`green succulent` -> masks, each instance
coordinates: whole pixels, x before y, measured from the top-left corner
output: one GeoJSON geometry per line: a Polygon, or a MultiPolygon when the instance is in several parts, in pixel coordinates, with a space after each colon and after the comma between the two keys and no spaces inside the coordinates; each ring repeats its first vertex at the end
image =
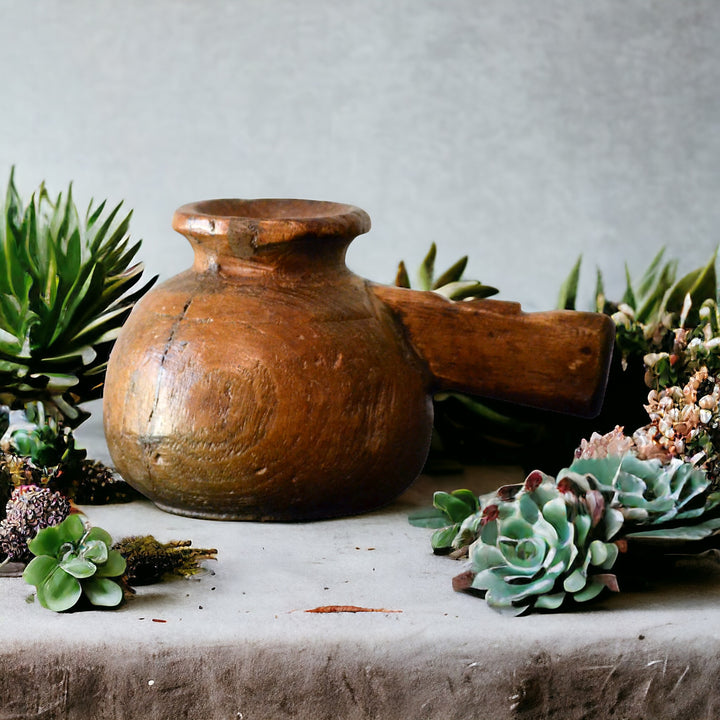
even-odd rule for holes
{"type": "MultiPolygon", "coordinates": [[[[632,358],[640,358],[649,353],[672,349],[675,328],[694,328],[702,322],[701,308],[709,301],[716,304],[718,292],[715,266],[717,250],[705,265],[690,272],[676,281],[677,260],[664,262],[665,248],[655,256],[638,283],[634,282],[626,265],[626,289],[619,303],[612,303],[606,299],[602,273],[598,268],[595,295],[595,311],[611,315],[616,325],[616,342],[625,362],[632,358]]],[[[564,309],[576,309],[576,299],[582,258],[580,256],[561,287],[558,300],[558,307],[564,309]]]]}
{"type": "Polygon", "coordinates": [[[571,471],[590,473],[604,492],[613,492],[612,504],[622,512],[626,525],[625,534],[632,532],[632,528],[641,528],[661,525],[672,522],[676,528],[688,522],[707,515],[716,508],[720,508],[720,492],[711,491],[711,483],[705,471],[677,458],[671,458],[666,464],[657,458],[641,460],[632,452],[620,457],[578,459],[570,467],[571,471]]]}
{"type": "Polygon", "coordinates": [[[454,588],[482,593],[490,606],[501,612],[516,615],[536,609],[553,610],[570,601],[585,602],[598,596],[604,588],[619,590],[616,574],[610,573],[618,557],[618,548],[630,541],[634,547],[663,544],[669,552],[681,546],[688,551],[706,549],[696,542],[709,540],[720,528],[720,493],[713,491],[706,471],[674,457],[665,463],[657,459],[640,459],[633,451],[623,455],[579,458],[553,478],[539,471],[531,472],[523,484],[502,487],[494,494],[476,498],[469,490],[435,494],[435,511],[415,514],[410,523],[436,529],[431,542],[435,553],[466,549],[471,568],[455,578],[454,588]]]}
{"type": "MultiPolygon", "coordinates": [[[[437,252],[436,244],[432,243],[429,251],[425,257],[418,271],[417,289],[436,292],[452,300],[481,299],[497,294],[497,289],[474,280],[463,280],[462,277],[468,263],[468,256],[464,256],[442,273],[439,277],[435,278],[435,263],[437,252]]],[[[395,286],[411,289],[411,282],[404,261],[400,261],[396,275],[395,286]]]]}
{"type": "Polygon", "coordinates": [[[68,425],[75,426],[86,417],[77,404],[101,397],[107,360],[120,328],[135,303],[154,283],[155,277],[139,289],[135,288],[143,272],[143,263],[131,264],[140,247],[140,242],[131,245],[127,235],[131,214],[120,216],[120,205],[105,213],[105,201],[96,206],[91,202],[85,215],[81,217],[74,203],[71,185],[65,195],[52,200],[42,184],[26,206],[21,200],[11,172],[0,222],[0,400],[13,408],[21,408],[26,402],[41,401],[49,411],[62,417],[68,425]]]}
{"type": "MultiPolygon", "coordinates": [[[[409,522],[415,526],[435,529],[431,539],[431,544],[434,551],[439,554],[449,552],[455,547],[460,547],[456,542],[461,533],[461,529],[466,519],[476,517],[480,506],[480,501],[470,490],[460,489],[450,493],[444,492],[435,492],[433,499],[433,508],[414,512],[409,517],[409,522]]],[[[467,537],[467,530],[461,536],[467,537]]]]}
{"type": "Polygon", "coordinates": [[[39,467],[52,467],[63,463],[67,466],[77,464],[85,458],[86,451],[76,448],[74,437],[69,427],[64,426],[51,416],[47,417],[42,403],[27,403],[25,410],[25,415],[28,422],[34,424],[34,427],[11,430],[10,439],[11,450],[16,454],[23,457],[29,457],[34,464],[39,467]]]}
{"type": "Polygon", "coordinates": [[[534,609],[556,610],[567,600],[582,602],[594,599],[604,588],[617,589],[616,577],[606,572],[613,566],[618,554],[618,547],[610,541],[621,525],[611,512],[605,512],[605,499],[592,482],[580,483],[588,488],[576,493],[557,484],[541,473],[531,473],[523,484],[505,501],[501,497],[483,509],[479,538],[468,548],[472,577],[469,587],[482,593],[490,606],[504,614],[519,615],[534,609]]]}
{"type": "Polygon", "coordinates": [[[123,599],[123,588],[114,578],[122,576],[126,568],[126,561],[118,551],[111,549],[112,539],[106,531],[96,527],[87,529],[78,514],[72,514],[60,524],[40,530],[28,544],[29,549],[35,556],[24,570],[23,577],[26,582],[36,587],[38,600],[43,607],[58,612],[72,609],[83,596],[94,606],[111,607],[118,605],[123,599]]]}

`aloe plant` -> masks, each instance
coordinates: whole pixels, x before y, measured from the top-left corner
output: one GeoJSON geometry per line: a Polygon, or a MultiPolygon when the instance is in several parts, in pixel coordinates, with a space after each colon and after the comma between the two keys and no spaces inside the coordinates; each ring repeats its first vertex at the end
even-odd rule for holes
{"type": "Polygon", "coordinates": [[[77,404],[101,397],[105,371],[110,351],[121,326],[135,303],[151,286],[156,278],[137,288],[143,272],[143,263],[132,263],[142,243],[131,243],[128,235],[131,213],[121,216],[121,204],[106,212],[106,201],[96,205],[91,201],[85,214],[81,215],[75,206],[71,184],[65,194],[52,199],[42,184],[26,206],[21,200],[11,171],[0,221],[0,401],[16,409],[31,401],[43,402],[49,413],[58,415],[68,425],[75,426],[86,416],[77,404]]]}

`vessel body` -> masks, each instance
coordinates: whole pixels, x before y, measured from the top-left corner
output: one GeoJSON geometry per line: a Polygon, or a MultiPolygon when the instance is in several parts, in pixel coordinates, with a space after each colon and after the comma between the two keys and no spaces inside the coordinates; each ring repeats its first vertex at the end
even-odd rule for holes
{"type": "Polygon", "coordinates": [[[432,424],[432,411],[425,368],[403,338],[391,312],[372,292],[367,282],[348,271],[343,261],[345,238],[303,237],[288,248],[288,243],[271,244],[259,252],[241,240],[230,258],[205,238],[196,243],[196,266],[151,290],[135,308],[113,350],[106,378],[104,418],[107,441],[114,463],[124,478],[161,508],[184,515],[214,519],[299,521],[339,516],[372,510],[397,496],[419,474],[426,456],[432,424]]]}

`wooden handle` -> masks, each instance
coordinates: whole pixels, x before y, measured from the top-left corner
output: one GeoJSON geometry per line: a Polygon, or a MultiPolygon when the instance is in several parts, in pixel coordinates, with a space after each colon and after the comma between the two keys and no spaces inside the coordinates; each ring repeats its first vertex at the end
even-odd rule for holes
{"type": "Polygon", "coordinates": [[[614,343],[615,325],[608,316],[595,313],[564,311],[524,313],[518,303],[489,300],[453,302],[435,293],[372,285],[373,291],[394,313],[406,330],[410,343],[427,365],[434,380],[432,391],[455,391],[588,417],[596,416],[601,408],[614,343]]]}

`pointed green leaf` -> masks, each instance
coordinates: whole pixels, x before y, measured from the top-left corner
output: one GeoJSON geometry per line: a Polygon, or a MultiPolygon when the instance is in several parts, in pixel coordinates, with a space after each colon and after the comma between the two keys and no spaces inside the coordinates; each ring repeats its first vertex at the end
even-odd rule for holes
{"type": "Polygon", "coordinates": [[[398,266],[394,284],[398,287],[409,289],[411,286],[407,269],[404,262],[402,260],[398,266]]]}
{"type": "Polygon", "coordinates": [[[653,259],[643,275],[638,286],[638,297],[644,297],[648,294],[655,283],[658,273],[659,268],[665,253],[665,248],[663,246],[653,259]]]}
{"type": "Polygon", "coordinates": [[[437,289],[448,284],[460,281],[468,263],[468,256],[463,256],[444,272],[440,276],[433,284],[432,289],[437,289]]]}
{"type": "Polygon", "coordinates": [[[418,285],[421,290],[431,290],[433,285],[434,271],[434,267],[437,251],[436,244],[433,242],[418,271],[418,285]]]}
{"type": "Polygon", "coordinates": [[[574,310],[576,305],[576,301],[582,258],[582,254],[578,259],[560,288],[557,304],[557,309],[563,309],[574,310]]]}
{"type": "Polygon", "coordinates": [[[637,306],[636,298],[632,286],[632,282],[628,266],[625,263],[625,268],[626,288],[621,302],[629,306],[635,310],[637,306]]]}

